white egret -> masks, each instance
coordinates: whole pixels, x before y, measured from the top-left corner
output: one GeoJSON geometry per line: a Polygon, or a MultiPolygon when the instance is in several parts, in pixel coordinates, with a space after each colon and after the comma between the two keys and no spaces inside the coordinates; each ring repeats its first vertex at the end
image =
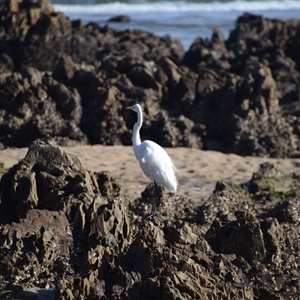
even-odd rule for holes
{"type": "Polygon", "coordinates": [[[139,162],[141,168],[145,175],[150,178],[154,181],[156,195],[153,199],[152,209],[150,214],[145,217],[151,217],[155,212],[157,199],[158,195],[157,182],[161,184],[165,187],[171,192],[176,192],[178,184],[176,177],[177,170],[172,160],[167,153],[161,146],[156,143],[152,141],[148,140],[141,142],[140,135],[140,130],[142,126],[143,120],[142,109],[139,104],[135,104],[135,105],[127,107],[127,109],[131,109],[137,113],[137,121],[134,125],[132,139],[133,147],[136,158],[139,162]]]}

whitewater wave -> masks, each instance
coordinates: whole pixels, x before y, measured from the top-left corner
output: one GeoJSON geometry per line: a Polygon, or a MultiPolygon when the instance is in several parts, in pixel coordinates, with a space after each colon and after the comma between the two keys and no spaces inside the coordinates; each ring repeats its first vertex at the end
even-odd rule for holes
{"type": "Polygon", "coordinates": [[[255,11],[278,10],[300,10],[300,1],[284,1],[240,1],[220,2],[216,1],[207,3],[195,3],[180,1],[146,2],[131,2],[127,3],[121,2],[115,2],[99,4],[82,4],[63,4],[54,4],[55,11],[61,11],[67,13],[84,13],[107,14],[127,13],[146,12],[210,12],[217,11],[215,12],[246,11],[255,11]]]}

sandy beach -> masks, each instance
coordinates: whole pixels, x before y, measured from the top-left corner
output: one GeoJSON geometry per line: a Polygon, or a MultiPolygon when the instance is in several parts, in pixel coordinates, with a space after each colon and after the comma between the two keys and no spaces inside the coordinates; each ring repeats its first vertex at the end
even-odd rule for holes
{"type": "MultiPolygon", "coordinates": [[[[297,173],[300,165],[300,159],[278,159],[255,157],[243,157],[233,154],[224,154],[219,152],[185,148],[168,148],[167,151],[174,161],[180,172],[178,193],[193,199],[196,203],[208,197],[213,191],[217,181],[224,181],[236,183],[242,183],[250,180],[253,173],[259,169],[259,165],[265,162],[271,162],[284,174],[297,173]]],[[[76,155],[80,160],[86,169],[97,172],[104,171],[109,171],[125,189],[131,199],[138,197],[150,181],[142,172],[136,159],[131,146],[105,146],[99,145],[89,146],[62,147],[68,152],[76,155]]],[[[15,164],[26,155],[27,148],[14,149],[5,149],[0,151],[0,160],[8,168],[15,164]]]]}

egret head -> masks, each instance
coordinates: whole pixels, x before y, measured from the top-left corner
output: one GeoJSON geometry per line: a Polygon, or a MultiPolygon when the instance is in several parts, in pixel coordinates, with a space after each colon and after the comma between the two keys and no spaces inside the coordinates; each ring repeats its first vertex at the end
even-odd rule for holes
{"type": "Polygon", "coordinates": [[[125,108],[130,109],[136,112],[137,114],[139,110],[140,112],[141,110],[141,106],[138,104],[134,104],[133,106],[129,106],[125,108]]]}

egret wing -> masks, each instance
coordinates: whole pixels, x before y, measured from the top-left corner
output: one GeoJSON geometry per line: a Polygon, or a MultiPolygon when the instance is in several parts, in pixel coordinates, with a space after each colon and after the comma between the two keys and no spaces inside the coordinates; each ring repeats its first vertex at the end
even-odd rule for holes
{"type": "Polygon", "coordinates": [[[171,159],[165,150],[157,144],[151,141],[146,141],[142,142],[143,148],[141,152],[142,154],[139,160],[142,169],[145,175],[158,182],[164,185],[168,190],[172,191],[176,191],[177,187],[177,181],[175,173],[176,169],[171,159]]]}

